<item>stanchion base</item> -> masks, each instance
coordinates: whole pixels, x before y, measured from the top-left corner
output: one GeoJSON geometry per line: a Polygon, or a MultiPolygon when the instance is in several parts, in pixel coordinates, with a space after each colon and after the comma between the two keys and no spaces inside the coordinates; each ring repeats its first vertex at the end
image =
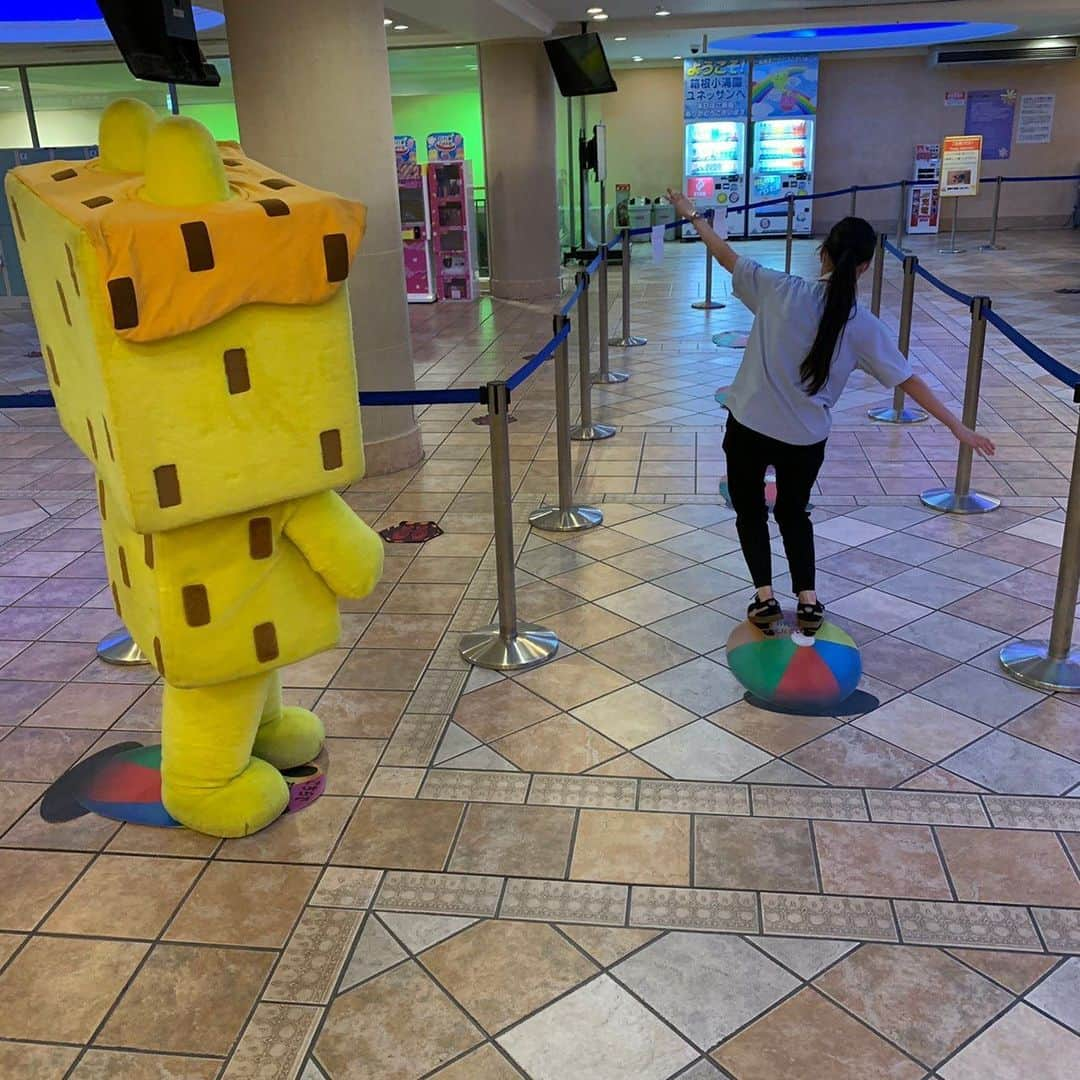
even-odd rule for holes
{"type": "Polygon", "coordinates": [[[460,654],[469,664],[486,669],[500,671],[522,670],[542,664],[554,657],[559,647],[559,639],[555,633],[540,626],[522,623],[518,625],[516,636],[504,638],[497,624],[464,635],[461,641],[460,654]]]}
{"type": "Polygon", "coordinates": [[[944,255],[955,255],[965,253],[966,249],[953,246],[954,247],[944,247],[938,249],[938,253],[944,255]]]}
{"type": "Polygon", "coordinates": [[[999,499],[973,492],[960,496],[950,489],[930,489],[920,495],[921,502],[926,506],[939,512],[964,515],[988,513],[998,509],[1001,504],[999,499]]]}
{"type": "Polygon", "coordinates": [[[587,426],[576,426],[571,429],[570,438],[574,441],[582,442],[603,440],[613,437],[616,433],[616,428],[601,424],[591,424],[587,426]]]}
{"type": "Polygon", "coordinates": [[[726,304],[709,300],[704,300],[699,302],[695,302],[691,304],[692,309],[706,311],[717,310],[725,308],[726,304]]]}
{"type": "Polygon", "coordinates": [[[979,247],[978,251],[1000,251],[1007,250],[1006,246],[995,243],[988,243],[979,247]]]}
{"type": "Polygon", "coordinates": [[[529,522],[532,527],[546,531],[563,532],[583,531],[601,525],[603,521],[603,513],[596,508],[585,506],[575,506],[565,510],[555,507],[542,507],[530,515],[529,522]]]}
{"type": "Polygon", "coordinates": [[[891,406],[869,410],[867,414],[870,419],[883,423],[900,424],[912,424],[928,420],[928,414],[919,410],[904,408],[898,411],[891,406]]]}
{"type": "Polygon", "coordinates": [[[634,336],[630,336],[625,338],[611,338],[608,344],[613,347],[626,348],[643,346],[647,344],[647,339],[634,336]]]}
{"type": "Polygon", "coordinates": [[[610,370],[607,372],[597,372],[592,374],[591,380],[593,384],[619,384],[629,381],[630,375],[624,372],[610,370]]]}
{"type": "Polygon", "coordinates": [[[148,665],[149,661],[145,655],[126,630],[119,630],[101,640],[96,649],[97,657],[106,663],[117,666],[139,666],[148,665]]]}
{"type": "Polygon", "coordinates": [[[1049,645],[1044,642],[1023,641],[1006,645],[999,653],[999,663],[1017,681],[1027,686],[1049,691],[1080,692],[1080,651],[1073,650],[1067,658],[1054,659],[1049,656],[1049,645]]]}

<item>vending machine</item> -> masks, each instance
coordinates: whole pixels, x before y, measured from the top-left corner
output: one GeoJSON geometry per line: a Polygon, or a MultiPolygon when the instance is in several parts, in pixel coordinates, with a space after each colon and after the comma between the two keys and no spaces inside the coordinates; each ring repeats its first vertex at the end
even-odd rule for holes
{"type": "Polygon", "coordinates": [[[906,232],[913,235],[935,234],[939,233],[940,209],[940,144],[916,144],[914,165],[909,196],[906,232]]]}
{"type": "Polygon", "coordinates": [[[395,136],[395,150],[407,298],[410,303],[430,303],[436,301],[431,245],[431,223],[426,178],[423,168],[417,159],[415,139],[407,136],[395,136]]]}
{"type": "Polygon", "coordinates": [[[471,167],[467,161],[432,160],[427,167],[436,299],[451,301],[475,300],[478,286],[478,274],[476,266],[476,234],[471,167]]]}
{"type": "MultiPolygon", "coordinates": [[[[813,56],[771,57],[755,60],[751,88],[751,113],[753,128],[749,199],[750,203],[795,197],[794,233],[808,236],[812,230],[812,202],[805,197],[813,193],[815,122],[817,108],[818,58],[813,56]]],[[[785,201],[750,212],[749,235],[766,235],[786,232],[787,208],[785,201]]]]}
{"type": "Polygon", "coordinates": [[[689,123],[685,129],[685,190],[699,211],[722,207],[727,210],[728,229],[733,234],[743,234],[746,214],[741,209],[745,202],[746,176],[746,121],[727,120],[689,123]]]}
{"type": "Polygon", "coordinates": [[[750,83],[750,64],[746,58],[707,58],[688,59],[684,64],[684,169],[685,191],[698,210],[726,208],[729,233],[739,235],[745,232],[747,156],[747,123],[750,83]]]}

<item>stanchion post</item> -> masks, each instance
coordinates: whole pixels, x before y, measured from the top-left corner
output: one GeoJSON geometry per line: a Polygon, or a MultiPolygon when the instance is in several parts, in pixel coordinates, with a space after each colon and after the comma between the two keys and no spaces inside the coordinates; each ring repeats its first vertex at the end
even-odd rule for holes
{"type": "Polygon", "coordinates": [[[615,436],[616,428],[592,422],[592,405],[590,297],[591,277],[585,269],[576,275],[576,285],[582,290],[577,305],[577,321],[579,356],[579,387],[580,421],[571,431],[571,439],[575,441],[597,441],[615,436]]]}
{"type": "Polygon", "coordinates": [[[884,233],[879,233],[875,253],[873,269],[871,304],[871,311],[876,316],[880,315],[882,300],[886,251],[885,245],[887,238],[884,233]]]}
{"type": "Polygon", "coordinates": [[[1073,649],[1073,631],[1080,580],[1080,430],[1078,430],[1074,453],[1049,643],[1027,640],[1006,645],[999,655],[1000,664],[1014,679],[1028,686],[1047,691],[1080,692],[1080,652],[1073,649]]]}
{"type": "MultiPolygon", "coordinates": [[[[603,524],[602,512],[594,507],[573,504],[573,482],[572,449],[570,434],[570,407],[568,342],[565,338],[556,349],[554,368],[556,399],[556,426],[558,473],[558,506],[544,506],[533,512],[529,519],[530,525],[542,530],[560,532],[582,531],[603,524]]],[[[560,313],[554,317],[554,332],[559,334],[569,320],[560,313]]]]}
{"type": "Polygon", "coordinates": [[[901,179],[900,184],[899,193],[900,203],[898,212],[896,232],[896,246],[903,252],[903,242],[905,233],[908,209],[908,205],[907,192],[909,181],[901,179]]]}
{"type": "MultiPolygon", "coordinates": [[[[915,289],[916,273],[918,258],[912,254],[904,257],[903,270],[904,275],[898,341],[898,348],[905,357],[909,355],[915,289]]],[[[906,408],[904,391],[898,387],[895,391],[891,406],[869,410],[868,415],[871,419],[884,423],[901,424],[910,424],[922,422],[928,419],[928,415],[921,410],[906,408]]]]}
{"type": "Polygon", "coordinates": [[[952,196],[953,207],[952,222],[951,226],[949,246],[938,248],[939,254],[962,254],[965,249],[957,248],[957,242],[958,215],[960,202],[959,197],[952,196]]]}
{"type": "MultiPolygon", "coordinates": [[[[921,500],[926,506],[945,513],[966,514],[988,513],[1000,507],[1000,499],[970,491],[974,449],[962,443],[959,448],[955,481],[952,489],[942,488],[925,491],[921,495],[921,500]]],[[[985,296],[977,296],[972,299],[968,360],[963,411],[963,423],[972,430],[976,428],[987,323],[987,314],[991,307],[991,299],[985,296]]]]}
{"type": "Polygon", "coordinates": [[[792,267],[795,212],[795,195],[787,195],[787,202],[786,232],[785,245],[785,272],[790,274],[792,267]]]}
{"type": "Polygon", "coordinates": [[[849,214],[851,217],[855,217],[857,213],[857,202],[859,189],[859,185],[852,185],[850,191],[850,207],[849,214]]]}
{"type": "Polygon", "coordinates": [[[1004,179],[1000,174],[996,179],[990,234],[988,242],[979,249],[983,251],[993,251],[1004,250],[1004,246],[997,243],[1000,209],[1004,179]]]}
{"type": "Polygon", "coordinates": [[[96,648],[96,654],[99,659],[108,664],[115,666],[142,666],[150,664],[149,660],[134,641],[131,635],[125,627],[113,633],[108,635],[99,642],[96,648]]]}
{"type": "MultiPolygon", "coordinates": [[[[713,300],[714,257],[705,244],[705,300],[691,304],[692,309],[707,311],[723,309],[726,305],[713,300]]],[[[714,219],[714,213],[710,210],[706,214],[711,226],[714,219]]]]}
{"type": "Polygon", "coordinates": [[[551,659],[560,647],[557,635],[543,627],[519,622],[517,616],[515,570],[515,552],[508,421],[509,393],[505,382],[489,382],[487,388],[498,601],[498,622],[463,636],[460,646],[461,656],[472,665],[499,671],[527,669],[551,659]]]}
{"type": "Polygon", "coordinates": [[[630,377],[626,372],[610,370],[610,359],[609,318],[610,306],[608,282],[609,266],[609,246],[606,242],[600,245],[601,260],[597,275],[599,371],[591,377],[596,384],[615,384],[628,381],[630,377]]]}
{"type": "Polygon", "coordinates": [[[622,336],[618,338],[612,338],[608,344],[622,348],[643,346],[648,343],[646,339],[632,335],[630,330],[631,322],[631,306],[630,302],[631,278],[631,231],[629,227],[623,227],[621,231],[622,285],[622,336]]]}

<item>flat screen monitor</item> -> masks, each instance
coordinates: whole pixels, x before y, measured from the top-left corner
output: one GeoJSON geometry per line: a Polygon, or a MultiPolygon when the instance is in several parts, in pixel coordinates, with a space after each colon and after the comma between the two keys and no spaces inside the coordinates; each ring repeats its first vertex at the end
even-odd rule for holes
{"type": "Polygon", "coordinates": [[[220,75],[214,66],[206,61],[197,41],[191,0],[98,0],[98,6],[113,38],[131,72],[136,78],[156,82],[203,86],[220,86],[220,75]]]}
{"type": "Polygon", "coordinates": [[[575,97],[616,92],[617,86],[611,72],[600,37],[595,32],[545,41],[544,45],[560,91],[564,97],[575,97]]]}

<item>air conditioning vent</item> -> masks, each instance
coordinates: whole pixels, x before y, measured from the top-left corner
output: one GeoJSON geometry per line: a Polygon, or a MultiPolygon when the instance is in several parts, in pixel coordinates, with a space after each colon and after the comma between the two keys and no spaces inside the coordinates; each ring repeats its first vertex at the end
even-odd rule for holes
{"type": "Polygon", "coordinates": [[[941,49],[934,54],[934,64],[940,65],[981,64],[1061,60],[1070,60],[1080,58],[1080,46],[1070,43],[1064,43],[1059,45],[1034,45],[1020,44],[1010,47],[989,47],[973,49],[941,49]]]}

